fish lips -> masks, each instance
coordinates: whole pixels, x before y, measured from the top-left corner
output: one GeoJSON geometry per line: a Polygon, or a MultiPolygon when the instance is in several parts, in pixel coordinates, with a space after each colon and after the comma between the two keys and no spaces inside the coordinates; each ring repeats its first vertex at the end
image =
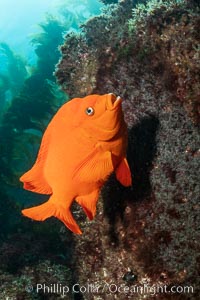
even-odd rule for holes
{"type": "Polygon", "coordinates": [[[121,97],[120,96],[116,97],[116,95],[112,93],[108,94],[107,93],[106,104],[106,109],[109,110],[114,110],[116,109],[121,105],[122,101],[121,97]]]}

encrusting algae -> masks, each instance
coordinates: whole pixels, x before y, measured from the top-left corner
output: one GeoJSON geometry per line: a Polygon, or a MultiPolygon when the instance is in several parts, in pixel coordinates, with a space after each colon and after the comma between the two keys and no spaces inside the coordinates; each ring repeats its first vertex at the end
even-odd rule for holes
{"type": "MultiPolygon", "coordinates": [[[[43,80],[36,80],[43,71],[39,72],[26,83],[22,98],[14,100],[2,124],[1,171],[2,175],[1,193],[2,205],[0,258],[1,262],[0,279],[2,283],[0,290],[2,296],[20,299],[36,299],[48,297],[52,299],[60,299],[61,295],[56,294],[46,295],[44,291],[39,294],[26,292],[24,288],[28,280],[35,287],[38,282],[54,283],[58,281],[67,285],[79,283],[82,287],[87,283],[94,285],[128,286],[132,285],[141,286],[146,283],[149,287],[166,286],[167,293],[155,292],[133,293],[108,292],[67,294],[65,299],[131,299],[198,300],[200,283],[199,276],[200,257],[199,206],[199,106],[199,15],[199,0],[144,1],[123,0],[117,5],[108,5],[103,15],[91,19],[83,25],[81,34],[70,33],[61,48],[62,57],[57,66],[56,72],[57,80],[70,99],[93,94],[106,94],[111,91],[124,99],[123,104],[124,117],[129,129],[127,158],[134,180],[131,188],[122,187],[113,174],[101,190],[102,199],[99,199],[95,219],[91,224],[86,219],[79,206],[74,201],[71,208],[78,224],[84,231],[84,235],[74,235],[53,217],[42,223],[30,221],[21,217],[19,213],[25,201],[29,207],[39,198],[45,202],[47,196],[14,189],[14,197],[6,196],[5,178],[11,178],[7,171],[13,174],[17,188],[19,187],[19,175],[26,171],[33,160],[35,152],[27,146],[27,139],[34,128],[42,133],[49,119],[61,103],[56,100],[43,80]],[[13,156],[13,148],[23,160],[23,164],[19,169],[13,156]],[[26,153],[16,144],[16,139],[27,149],[26,153]],[[24,202],[13,209],[14,200],[24,202]],[[175,293],[170,293],[172,287],[179,287],[175,293]]],[[[57,53],[48,46],[41,52],[57,53]]],[[[50,37],[50,44],[55,44],[54,39],[50,37]]],[[[50,64],[45,59],[44,67],[50,64]]],[[[34,145],[38,145],[38,138],[34,145]]]]}
{"type": "Polygon", "coordinates": [[[41,205],[31,208],[22,210],[23,215],[33,219],[42,221],[52,216],[54,216],[61,220],[71,231],[78,234],[82,233],[79,227],[75,221],[70,211],[71,204],[75,200],[82,206],[87,216],[91,221],[94,217],[96,212],[96,205],[100,190],[110,174],[115,171],[116,177],[121,184],[125,186],[131,186],[131,173],[126,159],[127,137],[127,128],[124,119],[121,105],[122,99],[111,93],[103,95],[91,95],[84,98],[76,98],[64,104],[54,117],[48,126],[44,134],[36,162],[30,171],[26,172],[20,179],[24,184],[24,189],[43,194],[51,194],[49,201],[41,205]]]}

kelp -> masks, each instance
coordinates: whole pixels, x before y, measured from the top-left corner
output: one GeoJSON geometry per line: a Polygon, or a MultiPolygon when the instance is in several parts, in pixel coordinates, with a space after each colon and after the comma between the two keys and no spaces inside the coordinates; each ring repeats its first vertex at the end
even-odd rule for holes
{"type": "MultiPolygon", "coordinates": [[[[39,145],[41,137],[36,139],[34,134],[27,133],[27,130],[38,130],[43,132],[47,123],[57,109],[61,102],[65,101],[66,97],[63,93],[59,92],[59,98],[57,101],[57,95],[58,89],[56,86],[56,81],[53,75],[55,65],[59,58],[59,52],[58,48],[63,40],[63,32],[64,28],[60,22],[49,15],[44,23],[40,23],[41,33],[34,36],[31,41],[35,46],[35,52],[38,58],[36,66],[32,74],[24,80],[23,85],[17,95],[13,98],[9,108],[7,110],[2,117],[2,121],[0,126],[1,140],[1,146],[0,150],[1,156],[0,161],[0,165],[2,165],[2,177],[6,182],[19,187],[18,179],[19,173],[24,171],[34,160],[35,151],[30,151],[30,143],[34,149],[37,149],[39,145]]],[[[11,52],[4,46],[11,58],[15,56],[11,52]]]]}
{"type": "Polygon", "coordinates": [[[55,81],[53,74],[55,68],[55,64],[56,64],[59,58],[60,54],[58,46],[62,44],[63,38],[63,33],[66,27],[62,23],[51,15],[47,15],[46,21],[39,24],[42,31],[38,34],[35,34],[31,41],[31,42],[35,48],[35,52],[38,58],[37,64],[37,68],[36,73],[40,73],[44,79],[49,79],[55,81]]]}
{"type": "MultiPolygon", "coordinates": [[[[27,134],[28,130],[36,130],[43,132],[47,124],[60,105],[69,98],[61,91],[57,84],[54,76],[55,66],[58,62],[60,57],[59,45],[63,44],[64,38],[64,33],[74,28],[78,31],[80,23],[85,21],[88,17],[95,13],[99,13],[99,10],[102,5],[95,1],[91,6],[91,0],[86,1],[78,2],[61,3],[59,8],[60,18],[55,18],[54,16],[47,14],[45,21],[39,24],[41,30],[39,33],[32,35],[30,42],[34,46],[34,50],[37,58],[37,63],[32,69],[31,74],[24,76],[22,82],[21,87],[11,100],[8,109],[3,113],[0,128],[1,143],[0,152],[1,156],[0,161],[0,165],[2,168],[2,177],[6,183],[10,182],[13,186],[19,186],[18,178],[20,172],[25,171],[27,167],[30,167],[35,158],[35,151],[29,153],[29,147],[32,142],[34,150],[38,148],[40,143],[40,139],[36,139],[34,135],[27,134]]],[[[10,48],[6,45],[2,43],[2,47],[9,57],[10,65],[9,69],[16,73],[13,69],[14,62],[21,72],[26,68],[26,63],[20,66],[20,58],[14,54],[10,48]],[[18,63],[15,62],[18,58],[18,63]]],[[[7,80],[2,77],[1,81],[5,91],[7,80]]]]}
{"type": "MultiPolygon", "coordinates": [[[[68,18],[63,15],[60,21],[51,16],[47,17],[46,22],[40,23],[41,33],[33,36],[31,41],[35,48],[35,53],[37,57],[37,62],[28,78],[25,78],[22,86],[17,94],[11,98],[10,104],[0,123],[0,201],[1,209],[0,214],[1,218],[0,223],[0,259],[2,263],[0,267],[0,278],[1,282],[6,282],[0,288],[0,294],[5,295],[10,298],[23,298],[42,297],[33,292],[28,295],[25,289],[25,283],[31,283],[34,285],[36,281],[44,282],[48,279],[49,282],[57,280],[66,284],[70,284],[73,267],[73,237],[67,232],[60,229],[60,224],[51,220],[39,225],[21,217],[20,211],[25,203],[33,201],[43,201],[45,195],[37,195],[23,190],[22,186],[19,182],[19,176],[31,167],[36,155],[45,127],[52,116],[61,104],[68,99],[69,96],[60,91],[53,74],[54,73],[55,65],[58,61],[60,56],[59,49],[59,44],[63,44],[63,33],[68,31],[71,25],[68,18]]],[[[6,78],[0,77],[0,84],[6,91],[7,87],[6,78]]],[[[73,274],[73,283],[77,282],[76,278],[76,274],[73,274]]],[[[62,11],[68,9],[67,5],[62,11]]]]}
{"type": "Polygon", "coordinates": [[[113,4],[114,3],[118,3],[119,0],[99,0],[106,5],[113,4]]]}
{"type": "Polygon", "coordinates": [[[8,44],[2,42],[1,44],[0,42],[0,121],[3,115],[9,107],[12,98],[16,96],[18,94],[21,89],[25,79],[26,79],[28,74],[26,68],[26,61],[20,55],[16,55],[9,46],[8,44]]]}
{"type": "Polygon", "coordinates": [[[27,75],[26,64],[26,60],[19,55],[15,54],[8,44],[2,42],[1,44],[0,42],[0,52],[1,56],[4,56],[4,64],[5,71],[4,69],[4,74],[6,74],[9,80],[10,89],[13,97],[19,92],[22,86],[24,81],[28,74],[27,75]]]}
{"type": "Polygon", "coordinates": [[[83,1],[77,0],[72,1],[70,0],[65,0],[60,5],[59,11],[62,17],[63,16],[64,17],[64,21],[66,25],[68,25],[65,27],[71,30],[79,31],[80,24],[84,23],[87,19],[91,17],[100,13],[100,10],[103,5],[97,0],[81,0],[83,1]]]}

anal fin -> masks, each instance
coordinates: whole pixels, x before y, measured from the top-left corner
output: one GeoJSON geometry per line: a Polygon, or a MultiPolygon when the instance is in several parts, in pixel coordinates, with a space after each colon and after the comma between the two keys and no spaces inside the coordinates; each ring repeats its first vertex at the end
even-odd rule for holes
{"type": "Polygon", "coordinates": [[[84,211],[89,219],[90,220],[92,220],[94,217],[96,213],[96,206],[98,199],[99,194],[99,190],[95,190],[90,194],[82,196],[78,196],[76,199],[76,202],[80,205],[81,205],[84,211]]]}

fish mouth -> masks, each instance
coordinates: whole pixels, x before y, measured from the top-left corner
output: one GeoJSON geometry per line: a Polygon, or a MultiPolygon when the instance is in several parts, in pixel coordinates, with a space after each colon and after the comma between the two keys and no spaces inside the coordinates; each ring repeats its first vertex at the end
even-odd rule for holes
{"type": "Polygon", "coordinates": [[[113,110],[117,108],[122,102],[122,100],[120,96],[116,97],[116,95],[112,93],[108,93],[110,94],[107,94],[106,104],[106,108],[109,110],[113,110]]]}

